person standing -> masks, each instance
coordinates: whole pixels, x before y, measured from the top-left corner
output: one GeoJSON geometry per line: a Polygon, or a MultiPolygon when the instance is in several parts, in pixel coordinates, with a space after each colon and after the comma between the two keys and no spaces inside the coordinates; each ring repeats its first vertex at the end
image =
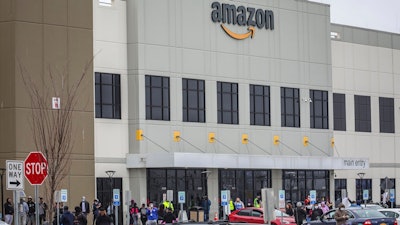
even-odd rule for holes
{"type": "Polygon", "coordinates": [[[43,224],[44,221],[46,221],[46,212],[48,208],[47,204],[44,202],[42,197],[40,197],[39,200],[39,224],[43,224]]]}
{"type": "Polygon", "coordinates": [[[81,210],[82,209],[78,206],[75,207],[74,220],[74,225],[87,225],[87,218],[82,214],[81,210]]]}
{"type": "Polygon", "coordinates": [[[239,197],[237,197],[235,203],[234,201],[235,210],[237,210],[241,209],[245,207],[244,204],[239,197]]]}
{"type": "Polygon", "coordinates": [[[157,225],[158,223],[157,224],[158,216],[158,209],[155,207],[154,206],[152,202],[151,203],[150,201],[149,206],[146,211],[147,219],[146,225],[157,225]]]}
{"type": "Polygon", "coordinates": [[[36,211],[35,206],[35,202],[33,201],[31,196],[29,196],[28,199],[27,204],[29,209],[27,219],[27,225],[34,225],[35,223],[35,213],[36,211]]]}
{"type": "Polygon", "coordinates": [[[10,225],[11,225],[13,221],[14,209],[14,208],[12,204],[12,200],[11,198],[7,198],[7,199],[4,205],[5,217],[5,222],[10,225]]]}
{"type": "MultiPolygon", "coordinates": [[[[27,224],[27,217],[29,212],[29,208],[27,202],[26,202],[24,197],[20,199],[19,210],[19,215],[21,219],[21,223],[19,224],[23,225],[27,224]]],[[[17,217],[16,219],[18,219],[17,217]]]]}
{"type": "Polygon", "coordinates": [[[294,214],[294,212],[292,204],[291,204],[289,201],[286,205],[285,211],[287,215],[288,214],[289,216],[293,216],[294,214]]]}
{"type": "Polygon", "coordinates": [[[253,202],[253,206],[256,208],[261,208],[261,197],[259,193],[254,200],[253,202]]]}
{"type": "Polygon", "coordinates": [[[94,198],[93,207],[92,205],[93,219],[93,225],[94,225],[95,222],[97,217],[99,216],[99,209],[101,206],[101,204],[97,198],[95,200],[94,198]]]}
{"type": "Polygon", "coordinates": [[[144,203],[142,203],[142,205],[140,209],[140,219],[142,223],[142,225],[145,225],[147,220],[147,211],[144,203]]]}
{"type": "Polygon", "coordinates": [[[107,215],[106,210],[104,207],[100,207],[99,210],[99,215],[96,220],[96,225],[111,225],[111,218],[107,215]]]}
{"type": "Polygon", "coordinates": [[[82,196],[82,200],[79,205],[79,206],[82,210],[82,213],[86,218],[87,216],[90,212],[90,205],[88,201],[87,202],[85,196],[82,196]]]}
{"type": "Polygon", "coordinates": [[[306,210],[302,207],[302,203],[301,202],[297,202],[296,206],[297,206],[295,210],[294,209],[294,214],[295,220],[297,225],[302,225],[303,223],[306,219],[306,214],[307,216],[306,210]]]}
{"type": "Polygon", "coordinates": [[[209,214],[211,203],[211,202],[206,194],[203,198],[202,203],[202,207],[204,211],[204,220],[205,222],[209,221],[209,214]]]}
{"type": "Polygon", "coordinates": [[[74,215],[69,211],[69,207],[68,206],[64,206],[63,209],[63,213],[61,217],[60,224],[65,225],[74,225],[74,215]]]}
{"type": "Polygon", "coordinates": [[[165,208],[166,212],[161,222],[161,224],[170,223],[174,223],[176,221],[176,217],[175,216],[170,208],[166,208],[166,210],[165,208]]]}
{"type": "Polygon", "coordinates": [[[139,208],[137,207],[137,203],[132,200],[133,202],[133,206],[130,207],[130,224],[137,225],[138,225],[139,213],[139,208]]]}
{"type": "Polygon", "coordinates": [[[311,214],[311,218],[312,222],[314,220],[319,220],[323,214],[323,212],[321,208],[321,205],[319,204],[314,204],[314,209],[313,209],[311,214]]]}
{"type": "Polygon", "coordinates": [[[335,221],[336,219],[336,225],[344,225],[349,218],[349,217],[344,209],[345,209],[345,205],[342,203],[341,202],[338,206],[338,208],[335,213],[334,216],[335,221]]]}
{"type": "Polygon", "coordinates": [[[167,200],[166,200],[163,202],[164,208],[165,209],[169,208],[173,211],[172,212],[174,211],[174,207],[171,201],[167,200]]]}
{"type": "Polygon", "coordinates": [[[321,209],[323,212],[324,213],[328,212],[329,210],[328,204],[327,206],[326,204],[323,200],[321,203],[321,209]]]}

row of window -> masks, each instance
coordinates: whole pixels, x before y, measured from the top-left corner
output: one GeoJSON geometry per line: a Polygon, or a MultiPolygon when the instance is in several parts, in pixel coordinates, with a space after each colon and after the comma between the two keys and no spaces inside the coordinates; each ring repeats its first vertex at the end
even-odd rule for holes
{"type": "MultiPolygon", "coordinates": [[[[363,200],[363,190],[368,190],[368,201],[372,200],[372,179],[357,179],[355,180],[356,184],[356,199],[351,199],[354,200],[363,200]]],[[[341,201],[342,198],[347,196],[347,180],[345,179],[335,179],[335,200],[340,201],[341,201]]],[[[381,196],[385,191],[390,191],[391,189],[396,190],[395,179],[391,178],[381,178],[380,181],[380,192],[381,196]]]]}
{"type": "MultiPolygon", "coordinates": [[[[96,118],[121,118],[120,76],[116,74],[96,73],[95,84],[96,118]]],[[[151,120],[170,120],[170,86],[169,77],[145,75],[146,119],[151,120]]],[[[205,81],[196,79],[188,79],[182,78],[182,109],[184,122],[197,122],[206,123],[205,81]]],[[[239,124],[239,92],[238,83],[224,82],[217,82],[217,105],[218,123],[223,124],[239,124]]],[[[271,126],[270,90],[270,86],[260,85],[250,84],[250,125],[271,126]]],[[[281,87],[281,127],[300,127],[300,96],[298,88],[281,87]]],[[[309,90],[310,99],[302,99],[310,103],[310,128],[329,129],[328,96],[328,92],[320,90],[309,90]]],[[[355,130],[363,132],[371,132],[371,110],[370,97],[355,95],[355,130]]],[[[394,133],[394,98],[379,98],[380,131],[384,133],[394,133]]],[[[346,131],[346,103],[344,94],[333,93],[333,108],[334,130],[346,131]]]]}

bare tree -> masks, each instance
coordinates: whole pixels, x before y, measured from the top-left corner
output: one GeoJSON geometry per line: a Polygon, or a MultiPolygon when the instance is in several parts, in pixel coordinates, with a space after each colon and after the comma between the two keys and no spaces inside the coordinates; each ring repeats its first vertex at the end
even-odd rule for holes
{"type": "Polygon", "coordinates": [[[72,127],[72,117],[73,113],[76,109],[78,97],[78,92],[92,64],[92,61],[86,64],[82,73],[76,80],[71,82],[68,72],[54,73],[50,67],[48,70],[48,79],[43,79],[38,85],[38,81],[33,79],[20,63],[19,66],[23,81],[31,101],[31,109],[32,113],[31,124],[33,139],[37,151],[41,151],[48,161],[48,176],[44,183],[44,198],[49,204],[48,219],[52,219],[55,209],[53,203],[55,202],[54,195],[55,191],[59,189],[63,180],[70,171],[71,159],[71,153],[73,148],[72,127]],[[60,109],[52,109],[52,97],[60,97],[60,109]]]}

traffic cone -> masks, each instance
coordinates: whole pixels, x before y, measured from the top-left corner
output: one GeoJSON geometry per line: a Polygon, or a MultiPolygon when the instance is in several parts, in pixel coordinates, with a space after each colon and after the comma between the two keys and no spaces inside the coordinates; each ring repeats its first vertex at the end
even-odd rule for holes
{"type": "Polygon", "coordinates": [[[214,221],[218,221],[218,215],[216,211],[214,218],[214,221]]]}

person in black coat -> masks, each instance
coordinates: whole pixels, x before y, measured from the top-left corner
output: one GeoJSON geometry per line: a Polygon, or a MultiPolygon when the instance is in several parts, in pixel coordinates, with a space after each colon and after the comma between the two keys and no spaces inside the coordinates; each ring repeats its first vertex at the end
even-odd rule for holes
{"type": "Polygon", "coordinates": [[[64,225],[74,225],[74,216],[69,210],[68,206],[64,206],[63,210],[64,208],[63,214],[62,214],[60,223],[64,225]]]}
{"type": "Polygon", "coordinates": [[[99,215],[96,219],[96,225],[111,225],[112,220],[111,219],[107,214],[105,208],[101,207],[99,209],[100,214],[99,215]]]}
{"type": "Polygon", "coordinates": [[[296,206],[297,206],[295,210],[294,209],[294,214],[295,220],[297,225],[302,225],[304,220],[306,220],[306,214],[307,216],[306,210],[302,207],[302,203],[301,202],[297,202],[296,206]]]}
{"type": "Polygon", "coordinates": [[[12,205],[12,200],[11,198],[7,198],[7,199],[4,205],[5,217],[5,221],[6,223],[11,225],[13,220],[14,210],[13,203],[12,205]]]}
{"type": "Polygon", "coordinates": [[[167,208],[165,211],[164,218],[163,216],[162,223],[171,223],[175,222],[176,218],[173,213],[171,208],[167,208]]]}
{"type": "Polygon", "coordinates": [[[315,204],[314,207],[313,211],[312,209],[311,220],[319,220],[323,214],[323,212],[320,206],[320,205],[315,204]]]}

